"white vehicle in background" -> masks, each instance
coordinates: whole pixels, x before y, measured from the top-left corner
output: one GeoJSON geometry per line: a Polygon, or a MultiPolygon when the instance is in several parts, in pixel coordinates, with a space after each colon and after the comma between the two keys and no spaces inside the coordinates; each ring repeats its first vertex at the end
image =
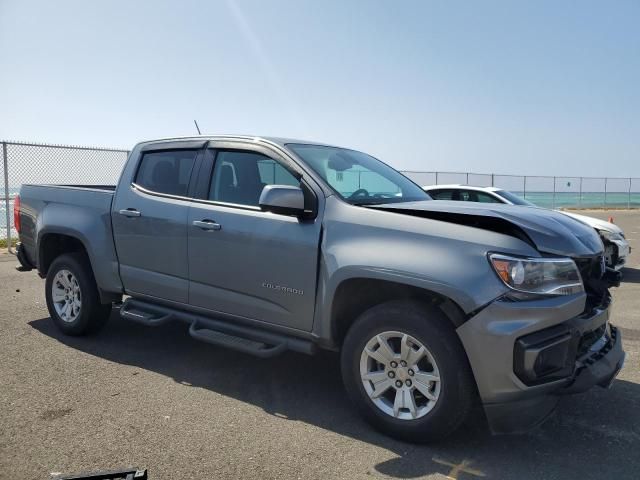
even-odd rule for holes
{"type": "MultiPolygon", "coordinates": [[[[449,185],[431,185],[422,187],[434,200],[442,200],[465,201],[485,203],[497,203],[513,205],[537,206],[531,202],[509,191],[494,187],[482,187],[454,184],[449,185]]],[[[630,246],[624,235],[623,231],[615,224],[596,218],[565,211],[560,212],[574,218],[594,228],[600,236],[605,247],[605,256],[607,267],[619,271],[625,264],[630,251],[630,246]]]]}

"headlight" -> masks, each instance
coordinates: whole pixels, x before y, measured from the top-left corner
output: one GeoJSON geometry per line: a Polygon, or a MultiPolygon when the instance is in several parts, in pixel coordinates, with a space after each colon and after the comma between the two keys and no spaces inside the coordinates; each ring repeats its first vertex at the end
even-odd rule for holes
{"type": "Polygon", "coordinates": [[[580,274],[573,260],[569,258],[523,258],[513,257],[501,254],[489,254],[489,260],[500,279],[510,288],[516,291],[530,294],[553,295],[568,295],[583,292],[584,288],[580,274]]]}
{"type": "Polygon", "coordinates": [[[609,240],[610,241],[621,241],[624,239],[624,235],[621,234],[616,232],[612,232],[604,230],[598,230],[599,235],[605,239],[609,240]]]}

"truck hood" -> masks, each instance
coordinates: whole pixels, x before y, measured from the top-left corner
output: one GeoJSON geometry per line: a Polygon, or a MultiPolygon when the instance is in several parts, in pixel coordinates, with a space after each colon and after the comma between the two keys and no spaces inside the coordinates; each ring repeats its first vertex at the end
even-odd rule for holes
{"type": "Polygon", "coordinates": [[[428,200],[426,201],[373,205],[367,206],[370,208],[475,227],[513,236],[527,242],[543,253],[574,257],[592,257],[603,252],[602,242],[594,229],[584,223],[556,211],[535,207],[453,201],[428,200]]]}

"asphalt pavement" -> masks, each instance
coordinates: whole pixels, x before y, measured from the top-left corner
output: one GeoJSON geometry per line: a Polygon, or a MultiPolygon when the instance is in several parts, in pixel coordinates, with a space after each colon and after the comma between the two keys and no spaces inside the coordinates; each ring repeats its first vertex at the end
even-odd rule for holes
{"type": "Polygon", "coordinates": [[[44,299],[44,282],[34,273],[15,272],[15,257],[0,253],[0,479],[45,479],[64,474],[129,466],[147,467],[150,479],[271,478],[322,479],[421,478],[570,479],[640,479],[640,254],[640,212],[590,212],[604,219],[611,215],[623,227],[634,249],[621,287],[614,290],[613,322],[620,327],[627,356],[627,364],[609,391],[597,388],[580,395],[563,398],[557,412],[547,423],[522,436],[490,436],[480,411],[455,435],[436,445],[414,445],[393,440],[370,429],[348,401],[340,379],[338,355],[326,352],[313,356],[289,353],[265,361],[191,340],[183,324],[149,328],[127,322],[114,314],[105,329],[97,336],[77,338],[62,336],[48,317],[44,299]]]}

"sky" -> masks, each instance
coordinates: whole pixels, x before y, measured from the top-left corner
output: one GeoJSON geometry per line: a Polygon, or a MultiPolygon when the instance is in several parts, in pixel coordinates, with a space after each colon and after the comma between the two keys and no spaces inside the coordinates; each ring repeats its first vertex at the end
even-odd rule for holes
{"type": "Polygon", "coordinates": [[[588,1],[358,1],[310,0],[52,1],[0,0],[0,139],[130,148],[139,140],[196,134],[193,119],[197,119],[204,134],[226,133],[281,136],[320,141],[363,150],[400,169],[485,172],[535,175],[640,176],[640,1],[588,1]]]}

